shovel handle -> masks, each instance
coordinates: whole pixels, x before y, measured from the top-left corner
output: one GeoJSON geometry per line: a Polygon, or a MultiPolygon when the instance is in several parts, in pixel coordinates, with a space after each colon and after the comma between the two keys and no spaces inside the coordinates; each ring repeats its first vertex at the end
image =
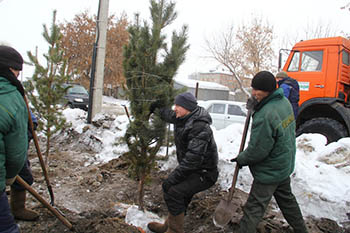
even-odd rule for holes
{"type": "Polygon", "coordinates": [[[70,229],[74,228],[73,227],[71,223],[65,218],[53,207],[44,199],[28,184],[19,176],[17,174],[16,179],[18,183],[19,183],[27,190],[39,201],[55,215],[60,221],[70,229]]]}
{"type": "MultiPolygon", "coordinates": [[[[248,130],[250,122],[252,111],[250,110],[248,110],[247,116],[246,116],[244,128],[240,145],[239,152],[240,153],[243,151],[245,144],[248,130]]],[[[230,201],[232,200],[234,192],[235,192],[235,188],[237,180],[239,170],[239,166],[237,162],[236,165],[232,181],[232,183],[227,200],[230,201]]]]}
{"type": "Polygon", "coordinates": [[[30,110],[26,96],[24,96],[24,98],[28,112],[28,117],[30,126],[31,126],[30,128],[33,138],[35,146],[40,163],[44,176],[47,186],[50,196],[51,200],[51,204],[54,205],[54,195],[52,189],[52,187],[49,180],[48,174],[45,163],[44,162],[39,145],[36,133],[35,132],[33,123],[32,118],[30,112],[30,110]]]}

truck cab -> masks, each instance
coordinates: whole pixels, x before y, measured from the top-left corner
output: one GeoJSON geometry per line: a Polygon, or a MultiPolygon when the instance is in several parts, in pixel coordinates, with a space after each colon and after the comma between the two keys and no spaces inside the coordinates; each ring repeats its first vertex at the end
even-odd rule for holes
{"type": "Polygon", "coordinates": [[[299,112],[296,120],[297,126],[297,135],[304,133],[320,133],[327,137],[327,142],[329,143],[350,135],[350,113],[349,109],[350,103],[350,41],[342,37],[334,37],[330,38],[323,38],[297,42],[290,52],[285,64],[282,69],[287,72],[288,76],[297,80],[300,88],[300,93],[299,112]]]}

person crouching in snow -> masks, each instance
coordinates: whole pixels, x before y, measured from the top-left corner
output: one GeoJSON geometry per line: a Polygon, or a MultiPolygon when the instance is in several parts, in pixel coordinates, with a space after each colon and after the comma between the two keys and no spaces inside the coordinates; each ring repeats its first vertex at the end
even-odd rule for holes
{"type": "MultiPolygon", "coordinates": [[[[176,150],[178,165],[162,183],[163,193],[169,214],[166,220],[163,224],[155,222],[148,223],[148,228],[152,231],[158,233],[183,233],[184,216],[193,196],[197,193],[205,190],[214,185],[218,177],[218,155],[217,148],[210,125],[212,120],[208,112],[203,108],[197,105],[196,98],[189,92],[179,94],[175,98],[175,106],[174,110],[165,108],[159,109],[159,113],[162,120],[174,124],[174,131],[176,150]]],[[[151,105],[150,113],[154,111],[157,106],[157,101],[151,105]]]]}

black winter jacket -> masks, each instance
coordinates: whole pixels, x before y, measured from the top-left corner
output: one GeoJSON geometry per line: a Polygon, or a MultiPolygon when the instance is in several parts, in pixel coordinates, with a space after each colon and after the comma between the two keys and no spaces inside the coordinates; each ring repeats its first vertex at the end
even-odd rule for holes
{"type": "Polygon", "coordinates": [[[192,173],[198,173],[208,171],[217,170],[218,158],[217,148],[210,125],[212,120],[208,112],[203,108],[198,106],[196,109],[189,114],[181,118],[176,118],[176,115],[174,111],[169,109],[160,109],[160,117],[165,121],[174,124],[174,130],[177,159],[179,164],[171,174],[169,175],[168,180],[172,185],[178,184],[184,180],[192,173]]]}

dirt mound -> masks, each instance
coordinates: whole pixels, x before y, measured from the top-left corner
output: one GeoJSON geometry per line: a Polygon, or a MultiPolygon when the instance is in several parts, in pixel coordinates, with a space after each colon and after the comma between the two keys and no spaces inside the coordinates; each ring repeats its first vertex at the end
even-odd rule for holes
{"type": "MultiPolygon", "coordinates": [[[[95,164],[91,162],[96,152],[91,150],[91,146],[76,146],[79,139],[69,135],[69,141],[73,143],[63,143],[62,139],[53,144],[53,152],[50,156],[49,163],[49,172],[50,180],[55,196],[55,205],[65,216],[68,221],[72,223],[74,230],[70,230],[35,199],[28,194],[27,205],[40,213],[39,221],[31,222],[17,221],[23,233],[56,233],[69,232],[104,233],[139,232],[138,228],[125,224],[125,213],[116,210],[116,203],[135,204],[137,196],[137,182],[127,175],[129,164],[121,157],[104,164],[95,164]]],[[[218,185],[196,195],[188,208],[185,218],[184,230],[191,233],[226,232],[235,232],[242,213],[241,207],[246,200],[248,194],[238,189],[235,194],[234,201],[239,208],[237,214],[225,228],[218,228],[213,224],[212,217],[216,207],[222,199],[226,198],[227,192],[222,190],[218,185]]],[[[161,183],[169,171],[158,171],[154,170],[150,181],[145,187],[145,209],[163,217],[167,215],[166,207],[162,197],[161,183]]],[[[292,231],[279,212],[271,205],[257,231],[261,233],[269,232],[288,233],[292,231]]],[[[346,227],[341,227],[335,222],[326,218],[318,219],[307,216],[306,221],[310,233],[343,233],[350,232],[346,227]]],[[[35,179],[33,188],[48,201],[50,201],[46,185],[35,150],[31,147],[30,158],[35,179]]]]}

